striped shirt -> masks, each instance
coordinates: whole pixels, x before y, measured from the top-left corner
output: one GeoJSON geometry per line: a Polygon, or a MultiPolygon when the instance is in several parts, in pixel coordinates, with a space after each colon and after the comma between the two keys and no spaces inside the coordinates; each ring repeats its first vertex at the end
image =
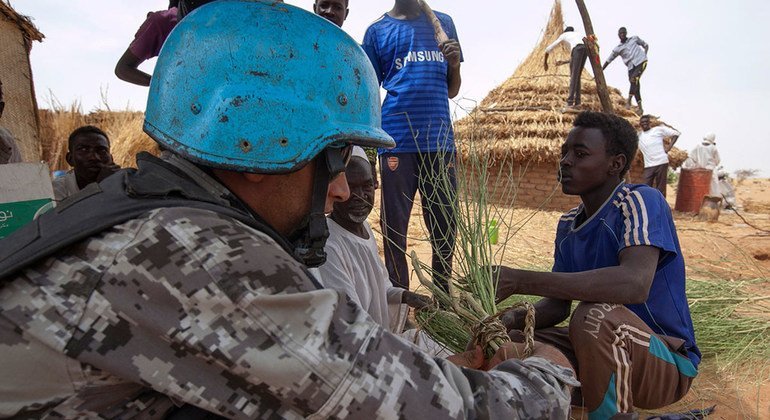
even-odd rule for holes
{"type": "Polygon", "coordinates": [[[648,47],[648,44],[637,36],[632,36],[627,38],[626,42],[617,45],[607,59],[606,63],[610,63],[619,55],[622,59],[625,65],[631,70],[647,60],[646,48],[648,47]]]}
{"type": "MultiPolygon", "coordinates": [[[[396,147],[387,151],[393,153],[454,151],[454,140],[449,108],[447,79],[448,65],[435,39],[433,27],[424,14],[414,19],[406,20],[396,19],[386,14],[369,26],[364,36],[363,47],[370,59],[382,86],[387,92],[382,107],[382,127],[395,139],[396,147]]],[[[449,38],[457,40],[457,34],[452,19],[446,14],[435,12],[449,38]]]]}
{"type": "Polygon", "coordinates": [[[558,223],[553,272],[579,272],[619,265],[619,254],[623,249],[633,246],[652,246],[660,249],[659,260],[647,301],[641,304],[625,305],[643,320],[655,333],[683,339],[691,361],[697,368],[701,355],[695,343],[693,326],[685,293],[685,266],[670,208],[660,192],[645,185],[634,185],[621,183],[595,214],[578,225],[575,221],[580,220],[584,209],[582,204],[563,215],[558,223]]]}

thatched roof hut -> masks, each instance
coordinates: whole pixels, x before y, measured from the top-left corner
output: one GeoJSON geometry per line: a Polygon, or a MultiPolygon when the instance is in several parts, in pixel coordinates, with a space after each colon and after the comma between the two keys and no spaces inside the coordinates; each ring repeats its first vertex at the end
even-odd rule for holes
{"type": "MultiPolygon", "coordinates": [[[[509,78],[489,93],[470,114],[456,123],[455,127],[459,159],[467,158],[471,153],[484,155],[490,162],[490,182],[511,182],[500,178],[504,174],[518,174],[515,206],[520,207],[539,207],[564,210],[579,202],[579,198],[562,195],[556,179],[560,147],[572,126],[575,112],[563,112],[569,88],[569,65],[556,66],[556,61],[569,60],[571,52],[563,44],[552,50],[549,56],[549,71],[543,67],[545,48],[563,32],[564,24],[560,0],[556,0],[543,35],[536,47],[509,78]]],[[[582,76],[582,109],[601,111],[601,106],[592,76],[584,68],[582,76]]],[[[625,99],[618,89],[610,87],[610,96],[617,114],[627,119],[637,128],[639,116],[632,110],[625,109],[625,99]]],[[[686,153],[672,149],[671,157],[672,165],[677,168],[686,157],[686,153]]],[[[642,168],[641,156],[637,156],[631,172],[631,181],[637,181],[642,168]]],[[[491,197],[500,204],[506,204],[507,198],[491,197]]]]}
{"type": "Polygon", "coordinates": [[[0,80],[3,85],[4,100],[6,105],[0,124],[12,132],[16,138],[24,161],[31,162],[40,160],[41,150],[36,101],[29,55],[34,41],[40,42],[44,37],[32,23],[28,17],[18,14],[6,0],[0,0],[0,80]]]}

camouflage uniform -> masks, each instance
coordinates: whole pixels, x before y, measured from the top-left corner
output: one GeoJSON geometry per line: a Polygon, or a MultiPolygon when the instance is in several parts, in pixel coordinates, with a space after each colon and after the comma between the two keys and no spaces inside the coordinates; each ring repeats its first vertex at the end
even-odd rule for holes
{"type": "MultiPolygon", "coordinates": [[[[94,236],[29,267],[3,283],[0,300],[0,416],[159,418],[185,402],[229,418],[565,418],[569,409],[568,384],[576,385],[572,372],[540,358],[506,361],[488,373],[460,368],[445,360],[433,359],[375,324],[364,311],[337,291],[321,289],[305,269],[268,235],[232,218],[207,210],[180,207],[157,209],[94,236]]],[[[211,193],[225,198],[230,192],[205,173],[179,157],[166,158],[211,193]]]]}

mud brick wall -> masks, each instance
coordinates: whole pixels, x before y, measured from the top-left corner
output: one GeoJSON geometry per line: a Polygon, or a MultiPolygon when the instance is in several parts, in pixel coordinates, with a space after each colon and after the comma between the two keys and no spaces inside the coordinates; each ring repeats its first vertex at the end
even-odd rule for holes
{"type": "MultiPolygon", "coordinates": [[[[581,202],[579,196],[571,196],[562,193],[560,185],[557,181],[558,164],[554,163],[522,164],[514,162],[513,166],[502,167],[496,166],[488,168],[487,190],[489,194],[488,200],[490,204],[508,206],[512,204],[516,208],[530,208],[564,212],[576,206],[581,202]]],[[[642,166],[634,164],[627,179],[628,182],[637,183],[641,181],[642,166]]],[[[476,189],[477,175],[467,174],[464,180],[472,194],[476,189]]]]}

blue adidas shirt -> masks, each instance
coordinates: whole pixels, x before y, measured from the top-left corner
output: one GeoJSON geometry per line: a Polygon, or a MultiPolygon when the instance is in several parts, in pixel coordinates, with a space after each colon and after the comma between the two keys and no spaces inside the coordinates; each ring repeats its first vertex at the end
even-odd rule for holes
{"type": "MultiPolygon", "coordinates": [[[[407,20],[395,19],[386,14],[368,27],[364,37],[363,47],[370,59],[382,86],[387,92],[382,107],[382,125],[384,130],[394,138],[397,146],[393,149],[381,149],[380,152],[402,153],[448,151],[454,151],[454,140],[449,109],[447,77],[448,65],[435,39],[432,25],[424,14],[415,19],[407,20]]],[[[446,14],[435,12],[449,38],[457,40],[457,34],[452,19],[446,14]]]]}
{"type": "Polygon", "coordinates": [[[577,272],[619,265],[619,251],[631,246],[647,245],[660,248],[660,257],[648,298],[644,304],[625,305],[646,323],[655,333],[683,339],[690,359],[696,368],[702,356],[696,345],[693,327],[685,292],[685,267],[670,208],[660,192],[645,185],[633,185],[621,183],[599,210],[579,227],[575,227],[575,219],[583,210],[582,204],[561,217],[557,230],[553,272],[577,272]]]}

